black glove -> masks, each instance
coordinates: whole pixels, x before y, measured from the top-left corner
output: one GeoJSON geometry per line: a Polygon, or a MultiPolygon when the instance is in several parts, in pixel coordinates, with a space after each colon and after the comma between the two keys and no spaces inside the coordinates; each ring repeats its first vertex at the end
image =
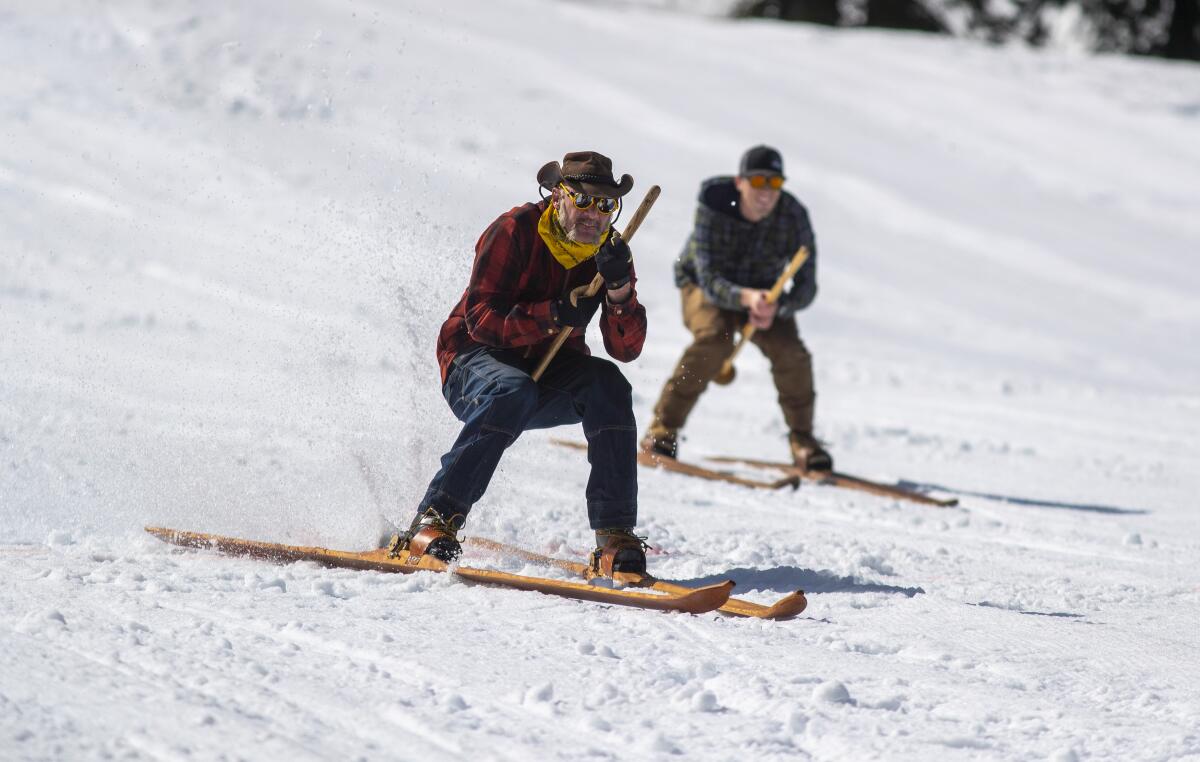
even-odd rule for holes
{"type": "Polygon", "coordinates": [[[591,297],[583,296],[578,297],[578,304],[572,304],[569,295],[556,301],[552,309],[555,321],[562,327],[586,327],[599,307],[603,298],[602,293],[591,297]]]}
{"type": "Polygon", "coordinates": [[[597,268],[605,283],[606,288],[610,290],[618,289],[629,283],[631,279],[632,256],[629,246],[615,233],[598,251],[595,257],[597,268]]]}

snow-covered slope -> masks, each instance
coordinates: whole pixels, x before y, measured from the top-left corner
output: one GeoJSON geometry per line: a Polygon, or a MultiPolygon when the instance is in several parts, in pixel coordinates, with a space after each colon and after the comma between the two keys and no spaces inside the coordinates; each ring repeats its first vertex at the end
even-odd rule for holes
{"type": "MultiPolygon", "coordinates": [[[[1200,472],[1200,268],[1200,68],[1147,61],[1059,57],[911,35],[826,30],[559,2],[129,3],[86,5],[53,1],[0,12],[0,758],[480,758],[1159,759],[1199,756],[1200,472]],[[845,471],[918,483],[962,499],[943,510],[817,487],[770,495],[643,471],[640,509],[661,576],[700,582],[732,569],[743,595],[764,601],[799,586],[812,592],[802,619],[772,623],[618,610],[420,576],[396,577],[178,553],[139,533],[146,522],[329,547],[369,547],[385,518],[405,522],[457,427],[436,389],[435,332],[464,285],[476,236],[498,213],[535,196],[535,169],[567,151],[593,147],[663,196],[633,246],[652,328],[644,356],[627,367],[643,422],[686,339],[669,270],[688,231],[698,182],[733,169],[741,150],[762,141],[784,150],[791,190],[811,208],[821,247],[821,296],[799,323],[818,364],[818,427],[845,471]]],[[[533,432],[513,446],[468,529],[570,556],[587,551],[583,459],[533,432]]],[[[737,384],[708,393],[688,426],[684,454],[784,455],[784,431],[762,357],[745,352],[737,384]]]]}

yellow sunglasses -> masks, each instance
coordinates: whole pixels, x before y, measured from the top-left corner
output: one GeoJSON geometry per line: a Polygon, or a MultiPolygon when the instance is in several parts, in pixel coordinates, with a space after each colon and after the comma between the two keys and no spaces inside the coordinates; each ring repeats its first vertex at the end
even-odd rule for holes
{"type": "Polygon", "coordinates": [[[747,178],[752,188],[759,189],[768,187],[773,190],[777,190],[781,189],[784,183],[784,178],[779,175],[768,176],[764,175],[752,175],[747,178]]]}

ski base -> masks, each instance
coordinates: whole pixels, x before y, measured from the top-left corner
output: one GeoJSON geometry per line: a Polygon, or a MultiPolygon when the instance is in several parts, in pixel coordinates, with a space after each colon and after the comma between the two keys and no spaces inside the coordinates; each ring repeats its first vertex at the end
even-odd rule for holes
{"type": "Polygon", "coordinates": [[[728,599],[735,583],[727,581],[699,588],[668,591],[658,594],[622,589],[614,589],[577,582],[519,575],[494,570],[448,565],[431,556],[412,557],[400,550],[394,557],[385,549],[357,552],[255,541],[219,535],[148,526],[144,530],[167,543],[195,549],[212,549],[227,555],[250,557],[278,563],[309,561],[333,567],[396,573],[427,571],[452,574],[467,580],[580,600],[654,610],[700,614],[719,609],[728,599]]]}
{"type": "MultiPolygon", "coordinates": [[[[776,620],[794,617],[806,609],[807,601],[803,590],[798,590],[781,598],[770,606],[734,598],[730,598],[718,608],[720,612],[736,616],[776,620]]],[[[587,579],[593,576],[591,568],[586,564],[552,557],[509,544],[485,538],[471,537],[466,540],[467,545],[521,558],[533,562],[566,570],[587,579]]],[[[692,589],[685,586],[656,578],[650,575],[619,573],[614,576],[614,581],[629,585],[648,588],[674,594],[683,594],[692,589]]]]}

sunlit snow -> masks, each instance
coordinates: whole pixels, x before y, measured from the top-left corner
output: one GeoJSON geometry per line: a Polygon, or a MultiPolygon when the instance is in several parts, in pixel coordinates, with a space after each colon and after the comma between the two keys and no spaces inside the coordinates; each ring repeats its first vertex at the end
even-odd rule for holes
{"type": "MultiPolygon", "coordinates": [[[[998,48],[922,35],[726,20],[645,7],[526,0],[85,4],[53,0],[0,11],[0,759],[1166,759],[1200,755],[1200,520],[1200,266],[1200,69],[1191,64],[998,48]],[[664,192],[633,245],[651,332],[642,358],[626,367],[642,425],[686,340],[670,268],[688,233],[699,182],[734,170],[741,151],[763,141],[783,150],[791,189],[810,209],[820,245],[820,296],[799,324],[817,363],[818,429],[844,471],[959,498],[948,510],[815,486],[770,493],[641,471],[641,521],[658,575],[699,584],[732,573],[741,596],[766,602],[798,587],[809,591],[809,610],[786,623],[644,612],[465,584],[452,579],[277,565],[168,548],[140,531],[147,524],[346,549],[371,548],[385,521],[406,522],[458,426],[439,395],[435,333],[465,285],[477,236],[497,214],[536,197],[536,168],[570,150],[600,149],[637,180],[632,199],[657,182],[664,192]]],[[[549,444],[562,430],[524,435],[507,455],[466,531],[573,558],[591,549],[583,498],[588,465],[579,453],[549,444]]],[[[682,456],[785,457],[786,433],[762,355],[741,353],[737,384],[708,391],[685,432],[682,456]]]]}

